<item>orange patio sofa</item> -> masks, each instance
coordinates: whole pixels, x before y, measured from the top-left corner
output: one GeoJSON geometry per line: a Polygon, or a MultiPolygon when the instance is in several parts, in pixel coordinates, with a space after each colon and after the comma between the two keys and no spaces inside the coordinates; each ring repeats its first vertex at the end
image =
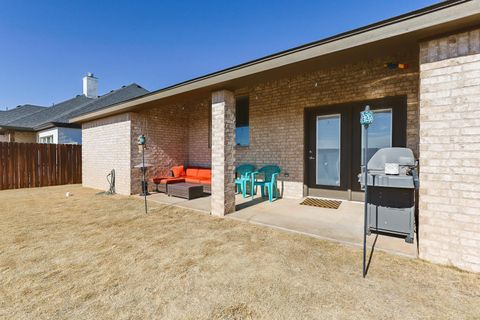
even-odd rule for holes
{"type": "Polygon", "coordinates": [[[211,168],[193,167],[189,167],[185,168],[182,164],[182,166],[178,166],[172,167],[170,176],[157,176],[152,179],[154,184],[157,186],[155,191],[166,193],[169,184],[184,182],[189,183],[199,184],[203,185],[204,193],[211,193],[211,168]]]}

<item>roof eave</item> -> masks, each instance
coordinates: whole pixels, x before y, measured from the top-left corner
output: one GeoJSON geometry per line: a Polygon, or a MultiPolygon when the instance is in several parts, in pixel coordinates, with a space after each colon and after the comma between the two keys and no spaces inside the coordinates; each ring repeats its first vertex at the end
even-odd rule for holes
{"type": "Polygon", "coordinates": [[[33,128],[25,127],[12,126],[4,125],[0,125],[0,130],[8,130],[17,131],[30,132],[34,132],[35,130],[33,128]]]}
{"type": "Polygon", "coordinates": [[[39,131],[57,127],[66,128],[79,128],[81,127],[79,124],[75,123],[54,122],[49,122],[35,127],[34,128],[35,131],[39,131]]]}
{"type": "Polygon", "coordinates": [[[150,93],[109,107],[101,110],[89,113],[70,119],[70,123],[80,123],[128,111],[140,105],[181,94],[187,92],[224,83],[239,78],[297,63],[306,60],[394,37],[458,20],[480,14],[480,0],[463,0],[459,1],[447,1],[419,10],[344,33],[309,44],[252,61],[168,87],[150,93]]]}

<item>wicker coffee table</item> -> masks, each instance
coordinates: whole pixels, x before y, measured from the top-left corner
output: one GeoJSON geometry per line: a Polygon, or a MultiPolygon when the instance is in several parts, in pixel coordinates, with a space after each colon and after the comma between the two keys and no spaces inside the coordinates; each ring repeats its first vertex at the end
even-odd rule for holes
{"type": "Polygon", "coordinates": [[[167,193],[170,197],[171,196],[179,197],[187,199],[194,199],[203,196],[203,185],[198,184],[186,183],[176,183],[174,184],[169,184],[167,189],[167,193]]]}

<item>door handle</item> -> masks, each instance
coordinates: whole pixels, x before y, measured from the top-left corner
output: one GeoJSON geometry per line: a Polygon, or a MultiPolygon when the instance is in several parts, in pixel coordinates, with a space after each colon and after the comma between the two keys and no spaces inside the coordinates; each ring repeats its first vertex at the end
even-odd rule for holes
{"type": "Polygon", "coordinates": [[[309,160],[315,160],[315,157],[313,156],[309,156],[309,160]]]}

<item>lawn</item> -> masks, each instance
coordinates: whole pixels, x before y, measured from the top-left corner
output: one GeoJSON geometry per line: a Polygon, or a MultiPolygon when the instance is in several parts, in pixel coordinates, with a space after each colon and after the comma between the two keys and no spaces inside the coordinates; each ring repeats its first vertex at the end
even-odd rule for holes
{"type": "Polygon", "coordinates": [[[76,186],[0,191],[0,318],[13,319],[305,319],[480,319],[480,275],[473,274],[416,260],[375,252],[368,277],[361,278],[361,250],[300,235],[292,234],[227,219],[214,218],[207,215],[174,207],[155,205],[147,216],[143,212],[143,202],[133,197],[95,195],[96,191],[76,186]],[[68,198],[64,197],[67,190],[74,194],[68,198]]]}

